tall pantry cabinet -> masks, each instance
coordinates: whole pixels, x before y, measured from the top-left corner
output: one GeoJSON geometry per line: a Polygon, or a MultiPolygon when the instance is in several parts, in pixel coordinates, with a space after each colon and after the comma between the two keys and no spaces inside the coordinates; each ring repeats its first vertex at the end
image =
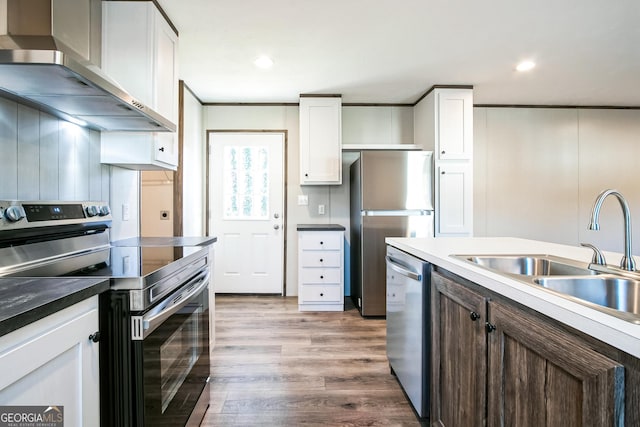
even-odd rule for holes
{"type": "MultiPolygon", "coordinates": [[[[177,70],[178,36],[152,1],[103,1],[103,28],[102,67],[106,73],[135,97],[174,123],[178,123],[178,74],[177,70]]],[[[101,162],[139,170],[176,170],[178,161],[177,132],[103,132],[102,139],[101,162]]]]}
{"type": "Polygon", "coordinates": [[[425,149],[434,151],[435,173],[434,181],[435,209],[435,236],[473,236],[473,92],[471,88],[461,88],[435,87],[415,105],[414,111],[414,142],[425,149]]]}

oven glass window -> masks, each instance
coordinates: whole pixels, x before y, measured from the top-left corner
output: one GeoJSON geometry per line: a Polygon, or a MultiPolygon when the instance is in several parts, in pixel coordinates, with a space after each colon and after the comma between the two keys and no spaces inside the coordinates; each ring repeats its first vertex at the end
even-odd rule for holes
{"type": "Polygon", "coordinates": [[[160,360],[161,394],[162,412],[164,412],[195,364],[202,350],[200,343],[199,321],[202,310],[197,307],[184,321],[178,328],[160,347],[160,360]]]}

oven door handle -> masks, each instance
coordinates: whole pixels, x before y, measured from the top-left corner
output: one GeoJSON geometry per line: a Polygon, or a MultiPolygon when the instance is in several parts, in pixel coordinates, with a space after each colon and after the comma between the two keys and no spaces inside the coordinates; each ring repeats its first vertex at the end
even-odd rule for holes
{"type": "Polygon", "coordinates": [[[143,316],[143,335],[142,340],[150,334],[165,320],[188,304],[191,298],[201,292],[204,288],[208,286],[209,278],[210,274],[208,269],[200,273],[186,284],[185,283],[184,288],[189,288],[199,283],[200,284],[190,290],[185,289],[184,291],[177,295],[169,297],[166,305],[162,303],[161,311],[156,313],[154,312],[143,316]]]}

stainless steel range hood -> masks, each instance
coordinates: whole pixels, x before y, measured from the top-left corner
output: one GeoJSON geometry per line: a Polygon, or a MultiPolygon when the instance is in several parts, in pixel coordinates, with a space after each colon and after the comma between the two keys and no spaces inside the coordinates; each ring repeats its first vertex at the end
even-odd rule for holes
{"type": "Polygon", "coordinates": [[[176,131],[176,125],[132,96],[102,72],[96,64],[100,63],[101,17],[101,2],[96,0],[12,0],[0,1],[0,95],[49,113],[65,120],[102,131],[176,131]]]}

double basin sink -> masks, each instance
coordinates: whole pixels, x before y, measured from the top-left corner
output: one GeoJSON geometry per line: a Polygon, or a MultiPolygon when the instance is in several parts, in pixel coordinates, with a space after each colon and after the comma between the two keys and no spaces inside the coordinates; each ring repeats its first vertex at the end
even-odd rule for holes
{"type": "Polygon", "coordinates": [[[636,324],[640,324],[640,278],[629,278],[621,275],[608,273],[600,273],[589,268],[588,264],[574,260],[550,255],[452,255],[454,257],[531,285],[538,286],[556,294],[636,324]]]}

